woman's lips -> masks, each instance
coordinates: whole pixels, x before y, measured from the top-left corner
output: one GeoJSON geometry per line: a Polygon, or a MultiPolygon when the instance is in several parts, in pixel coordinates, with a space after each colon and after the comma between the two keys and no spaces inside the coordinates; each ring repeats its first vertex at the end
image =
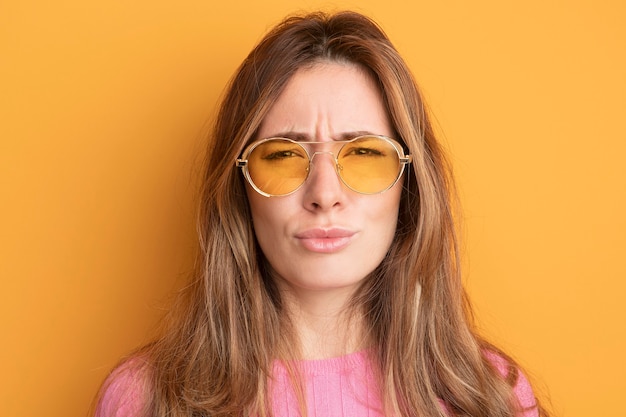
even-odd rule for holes
{"type": "Polygon", "coordinates": [[[348,246],[356,232],[347,229],[337,228],[326,229],[320,228],[313,228],[297,233],[295,237],[296,237],[304,248],[312,252],[325,253],[331,253],[339,251],[347,246],[348,246]]]}

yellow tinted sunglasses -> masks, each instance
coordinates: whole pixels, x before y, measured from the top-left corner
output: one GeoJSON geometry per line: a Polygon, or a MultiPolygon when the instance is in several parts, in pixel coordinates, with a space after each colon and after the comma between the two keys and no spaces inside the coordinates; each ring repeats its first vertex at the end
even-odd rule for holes
{"type": "Polygon", "coordinates": [[[316,142],[312,141],[298,141],[286,138],[276,137],[258,140],[249,145],[243,152],[241,158],[236,160],[236,166],[240,167],[249,184],[259,193],[265,196],[283,196],[293,193],[304,184],[314,166],[313,161],[316,156],[322,154],[329,154],[333,156],[337,173],[342,182],[350,189],[361,194],[375,194],[380,193],[392,187],[402,175],[405,166],[411,162],[411,155],[405,155],[401,145],[396,141],[388,137],[375,135],[364,135],[349,140],[316,142]],[[327,151],[328,147],[335,151],[327,151]]]}

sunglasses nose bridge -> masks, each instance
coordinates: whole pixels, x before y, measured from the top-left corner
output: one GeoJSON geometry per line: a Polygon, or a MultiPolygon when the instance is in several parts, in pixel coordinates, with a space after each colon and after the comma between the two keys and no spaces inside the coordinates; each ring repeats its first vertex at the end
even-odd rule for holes
{"type": "Polygon", "coordinates": [[[336,160],[336,157],[334,153],[330,151],[316,151],[312,153],[310,157],[310,160],[312,163],[316,155],[322,155],[326,154],[331,156],[333,160],[336,160]]]}
{"type": "Polygon", "coordinates": [[[316,151],[311,153],[309,161],[309,174],[311,174],[311,171],[317,167],[318,171],[320,169],[319,164],[317,166],[314,161],[316,156],[320,156],[327,155],[329,156],[333,166],[336,175],[340,176],[340,167],[336,156],[333,152],[329,151],[316,151]]]}
{"type": "Polygon", "coordinates": [[[329,151],[314,151],[310,156],[309,162],[312,168],[315,164],[314,160],[316,156],[321,155],[326,155],[330,156],[332,161],[336,168],[338,165],[338,163],[336,155],[333,152],[329,151]]]}

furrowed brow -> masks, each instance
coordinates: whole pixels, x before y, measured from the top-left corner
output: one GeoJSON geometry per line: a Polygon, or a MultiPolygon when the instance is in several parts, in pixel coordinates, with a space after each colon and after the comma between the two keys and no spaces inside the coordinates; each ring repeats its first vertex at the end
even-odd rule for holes
{"type": "Polygon", "coordinates": [[[347,132],[341,133],[337,139],[335,140],[348,140],[361,136],[369,136],[376,135],[375,133],[368,131],[353,131],[351,132],[347,132]]]}
{"type": "Polygon", "coordinates": [[[311,136],[305,133],[290,131],[286,131],[288,132],[281,132],[268,137],[277,138],[285,138],[290,139],[296,141],[311,141],[311,136]]]}
{"type": "MultiPolygon", "coordinates": [[[[314,142],[315,140],[308,133],[289,131],[280,132],[267,137],[268,138],[285,138],[300,142],[314,142]]],[[[343,141],[352,139],[361,136],[367,136],[378,135],[370,131],[351,131],[349,132],[343,132],[333,137],[333,140],[338,141],[343,141]]]]}

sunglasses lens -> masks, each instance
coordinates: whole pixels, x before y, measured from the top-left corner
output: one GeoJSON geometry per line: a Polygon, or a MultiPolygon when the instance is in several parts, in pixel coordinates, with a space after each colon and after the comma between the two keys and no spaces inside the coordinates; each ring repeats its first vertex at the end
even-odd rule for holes
{"type": "Polygon", "coordinates": [[[398,178],[401,169],[401,165],[398,152],[391,142],[378,137],[361,137],[354,141],[347,143],[342,149],[338,157],[339,172],[346,185],[358,192],[366,194],[373,194],[381,192],[392,186],[398,178]]]}
{"type": "Polygon", "coordinates": [[[252,150],[248,157],[248,171],[251,180],[258,189],[268,194],[276,196],[289,194],[297,189],[307,179],[309,161],[308,156],[303,147],[298,144],[288,140],[278,139],[273,139],[261,143],[252,150]]]}

